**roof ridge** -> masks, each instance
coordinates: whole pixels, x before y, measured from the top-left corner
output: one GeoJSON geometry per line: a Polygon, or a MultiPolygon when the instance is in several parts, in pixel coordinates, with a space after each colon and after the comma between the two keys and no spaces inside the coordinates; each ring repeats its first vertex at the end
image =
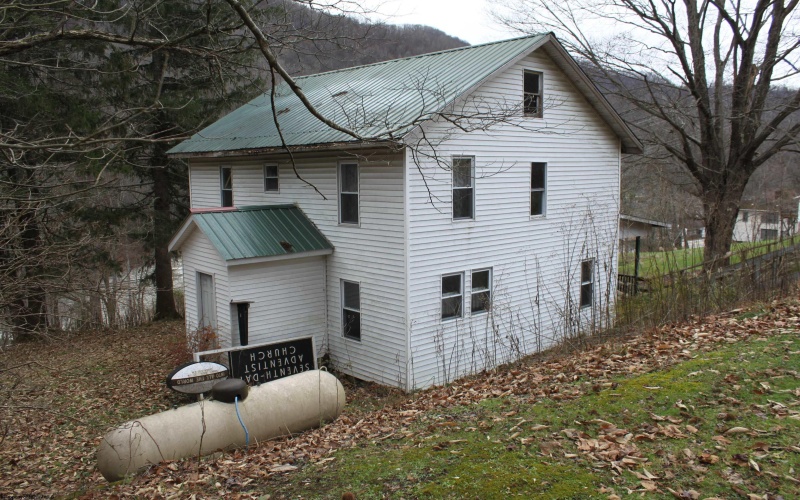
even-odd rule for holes
{"type": "Polygon", "coordinates": [[[344,68],[306,75],[294,77],[295,81],[301,80],[313,77],[350,71],[363,68],[384,65],[397,62],[433,56],[451,52],[455,52],[479,48],[488,46],[513,42],[528,38],[539,37],[548,33],[540,33],[517,37],[509,39],[500,40],[474,45],[470,45],[437,51],[399,58],[344,68]]]}

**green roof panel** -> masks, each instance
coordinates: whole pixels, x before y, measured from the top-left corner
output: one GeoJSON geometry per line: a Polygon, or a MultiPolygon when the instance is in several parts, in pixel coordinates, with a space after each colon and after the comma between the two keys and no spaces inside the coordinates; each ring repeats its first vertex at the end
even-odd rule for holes
{"type": "Polygon", "coordinates": [[[243,207],[235,210],[193,213],[192,219],[207,237],[226,261],[255,258],[273,257],[319,251],[333,251],[332,245],[300,208],[293,205],[243,207]]]}
{"type": "MultiPolygon", "coordinates": [[[[543,34],[460,48],[296,78],[296,82],[320,114],[369,138],[400,138],[413,128],[419,121],[438,111],[464,93],[476,86],[510,61],[536,47],[547,35],[543,34]]],[[[265,92],[171,149],[168,154],[188,155],[202,153],[273,148],[283,146],[273,119],[270,93],[265,92]]],[[[311,114],[284,82],[276,90],[275,103],[281,130],[288,146],[305,146],[356,141],[353,137],[328,127],[311,114]]]]}

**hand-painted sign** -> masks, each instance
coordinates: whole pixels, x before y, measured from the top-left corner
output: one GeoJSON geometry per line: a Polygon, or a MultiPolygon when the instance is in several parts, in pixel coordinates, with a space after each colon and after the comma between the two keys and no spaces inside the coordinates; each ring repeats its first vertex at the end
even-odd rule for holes
{"type": "Polygon", "coordinates": [[[190,362],[178,367],[167,376],[166,382],[168,387],[178,392],[189,394],[199,394],[210,391],[214,384],[220,380],[227,378],[229,373],[228,367],[218,363],[210,362],[190,362]]]}
{"type": "Polygon", "coordinates": [[[276,343],[264,344],[228,351],[232,377],[242,379],[249,385],[256,385],[310,370],[316,369],[316,358],[313,342],[313,338],[309,337],[276,343]]]}

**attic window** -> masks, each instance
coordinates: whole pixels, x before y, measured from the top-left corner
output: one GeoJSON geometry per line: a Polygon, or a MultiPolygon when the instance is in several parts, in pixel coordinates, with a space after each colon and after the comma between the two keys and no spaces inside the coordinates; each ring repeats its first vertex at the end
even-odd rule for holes
{"type": "Polygon", "coordinates": [[[538,72],[528,71],[524,71],[524,87],[523,106],[524,116],[529,117],[542,117],[542,74],[538,72]]]}

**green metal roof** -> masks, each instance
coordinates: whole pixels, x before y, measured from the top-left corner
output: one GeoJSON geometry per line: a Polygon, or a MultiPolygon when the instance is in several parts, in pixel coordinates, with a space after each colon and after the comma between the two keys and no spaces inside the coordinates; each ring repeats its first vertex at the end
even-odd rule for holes
{"type": "MultiPolygon", "coordinates": [[[[296,82],[322,116],[357,132],[364,137],[388,139],[399,138],[412,129],[420,119],[437,112],[459,96],[473,88],[512,60],[528,53],[551,35],[543,34],[444,51],[296,78],[296,82]]],[[[281,141],[273,120],[270,96],[267,91],[171,149],[168,153],[182,155],[282,147],[281,141]]],[[[305,146],[356,141],[351,136],[329,128],[310,113],[284,82],[276,90],[275,103],[282,132],[288,146],[305,146]]]]}
{"type": "Polygon", "coordinates": [[[174,237],[170,245],[170,251],[179,247],[187,234],[188,227],[193,223],[197,225],[210,241],[225,261],[286,256],[311,252],[323,252],[330,253],[334,247],[299,208],[293,205],[263,206],[244,207],[234,210],[193,213],[174,237]]]}

